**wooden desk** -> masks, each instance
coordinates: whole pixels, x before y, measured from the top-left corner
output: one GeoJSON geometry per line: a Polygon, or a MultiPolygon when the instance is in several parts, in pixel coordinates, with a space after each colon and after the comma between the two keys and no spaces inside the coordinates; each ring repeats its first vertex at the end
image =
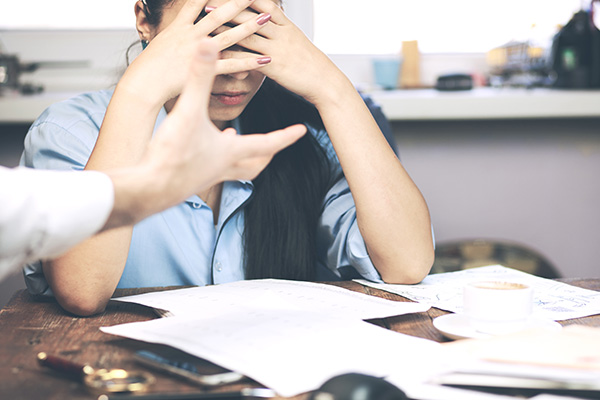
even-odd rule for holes
{"type": "MultiPolygon", "coordinates": [[[[90,394],[82,384],[68,380],[63,376],[38,366],[36,359],[37,353],[43,351],[66,358],[79,363],[87,363],[96,368],[142,368],[132,360],[132,354],[139,349],[147,349],[184,360],[193,360],[190,356],[180,351],[163,346],[147,344],[102,333],[100,327],[135,321],[141,321],[157,318],[152,310],[140,305],[116,302],[111,302],[104,313],[93,317],[78,318],[66,313],[54,302],[36,302],[24,291],[18,291],[7,306],[0,311],[0,397],[8,399],[50,400],[79,399],[96,399],[97,395],[90,394]]],[[[447,312],[432,308],[426,313],[412,314],[372,321],[392,330],[441,342],[445,340],[433,326],[432,319],[447,312]]],[[[156,372],[157,381],[150,392],[198,392],[199,388],[180,379],[156,372]]],[[[363,286],[353,282],[342,282],[337,285],[345,288],[397,301],[409,301],[403,297],[363,286]]],[[[600,279],[589,280],[572,279],[565,282],[589,289],[600,291],[600,279]]],[[[600,327],[600,315],[563,322],[563,325],[580,324],[600,327]]],[[[152,289],[118,290],[116,295],[127,295],[141,293],[152,289]]],[[[254,383],[249,382],[217,389],[221,391],[234,390],[254,383]]],[[[220,372],[219,367],[207,363],[199,366],[209,372],[220,372]]]]}

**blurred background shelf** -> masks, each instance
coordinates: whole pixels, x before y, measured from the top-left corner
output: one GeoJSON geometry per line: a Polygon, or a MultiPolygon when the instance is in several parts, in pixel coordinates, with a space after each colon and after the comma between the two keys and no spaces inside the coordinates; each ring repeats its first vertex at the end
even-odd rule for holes
{"type": "Polygon", "coordinates": [[[442,92],[432,89],[397,90],[389,91],[374,91],[369,94],[380,104],[384,112],[390,120],[472,120],[495,119],[548,118],[577,118],[600,117],[600,90],[565,90],[538,88],[533,89],[509,88],[478,88],[468,91],[442,92]]]}
{"type": "MultiPolygon", "coordinates": [[[[589,118],[600,117],[600,90],[564,90],[539,88],[533,89],[507,88],[477,88],[469,91],[441,92],[434,89],[424,89],[381,91],[375,91],[368,93],[382,108],[387,117],[392,121],[415,120],[471,120],[504,119],[589,118]]],[[[62,91],[60,92],[45,92],[33,95],[24,95],[7,93],[0,97],[0,123],[32,123],[49,105],[66,99],[78,93],[62,91]]]]}

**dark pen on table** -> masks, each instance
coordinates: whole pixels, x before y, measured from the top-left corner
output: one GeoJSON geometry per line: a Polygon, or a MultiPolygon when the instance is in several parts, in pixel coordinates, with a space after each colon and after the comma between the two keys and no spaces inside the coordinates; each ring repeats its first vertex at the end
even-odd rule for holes
{"type": "Polygon", "coordinates": [[[128,371],[121,369],[95,369],[87,364],[79,364],[66,359],[48,354],[44,352],[37,353],[37,359],[40,366],[45,367],[64,374],[66,376],[81,382],[90,390],[97,393],[104,393],[111,392],[126,393],[141,392],[145,390],[154,383],[155,379],[152,375],[144,371],[128,371]]]}

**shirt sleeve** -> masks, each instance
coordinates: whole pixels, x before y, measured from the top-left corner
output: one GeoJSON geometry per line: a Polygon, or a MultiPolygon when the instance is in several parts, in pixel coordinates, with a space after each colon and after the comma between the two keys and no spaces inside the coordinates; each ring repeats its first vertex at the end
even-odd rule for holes
{"type": "Polygon", "coordinates": [[[114,203],[114,191],[111,179],[103,173],[91,171],[77,172],[37,171],[26,168],[9,169],[0,167],[0,277],[19,266],[38,259],[56,257],[76,244],[100,230],[107,221],[114,203]]]}
{"type": "MultiPolygon", "coordinates": [[[[341,176],[328,191],[325,197],[317,234],[317,243],[318,259],[326,265],[321,265],[329,274],[338,279],[345,280],[360,278],[382,283],[384,283],[370,258],[356,219],[356,207],[348,183],[343,175],[339,161],[327,134],[325,131],[317,131],[309,127],[323,148],[332,165],[331,176],[341,176]]],[[[328,275],[320,275],[321,280],[328,280],[328,275]]]]}
{"type": "Polygon", "coordinates": [[[324,208],[321,217],[318,234],[319,252],[326,261],[326,268],[333,272],[339,279],[345,280],[361,278],[376,282],[384,283],[370,258],[363,238],[357,224],[355,205],[346,180],[342,177],[333,186],[326,195],[324,208]]]}

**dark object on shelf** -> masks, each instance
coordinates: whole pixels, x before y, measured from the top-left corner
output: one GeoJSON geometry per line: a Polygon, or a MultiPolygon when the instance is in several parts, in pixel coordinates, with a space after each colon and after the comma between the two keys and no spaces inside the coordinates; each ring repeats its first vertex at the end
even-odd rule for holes
{"type": "Polygon", "coordinates": [[[22,84],[20,81],[21,74],[34,72],[40,68],[75,68],[86,67],[90,64],[85,61],[66,61],[68,62],[53,61],[22,63],[16,55],[0,54],[0,94],[7,89],[17,90],[24,94],[33,94],[41,92],[43,88],[42,86],[29,83],[22,84]]]}
{"type": "Polygon", "coordinates": [[[490,67],[490,75],[489,80],[491,86],[500,87],[523,87],[527,88],[542,87],[547,87],[553,85],[550,76],[550,49],[530,41],[511,41],[501,46],[490,50],[487,55],[487,60],[490,67]]]}
{"type": "Polygon", "coordinates": [[[436,89],[442,91],[452,91],[471,90],[473,87],[473,79],[471,75],[465,74],[449,74],[438,77],[436,84],[436,89]]]}
{"type": "Polygon", "coordinates": [[[591,12],[581,11],[574,14],[572,18],[555,36],[553,40],[551,59],[552,71],[554,80],[553,86],[559,88],[574,88],[583,89],[600,87],[600,32],[593,23],[591,12]]]}
{"type": "Polygon", "coordinates": [[[4,88],[10,88],[14,89],[18,88],[18,85],[20,65],[19,61],[17,57],[13,55],[6,55],[0,54],[0,91],[4,88]]]}

